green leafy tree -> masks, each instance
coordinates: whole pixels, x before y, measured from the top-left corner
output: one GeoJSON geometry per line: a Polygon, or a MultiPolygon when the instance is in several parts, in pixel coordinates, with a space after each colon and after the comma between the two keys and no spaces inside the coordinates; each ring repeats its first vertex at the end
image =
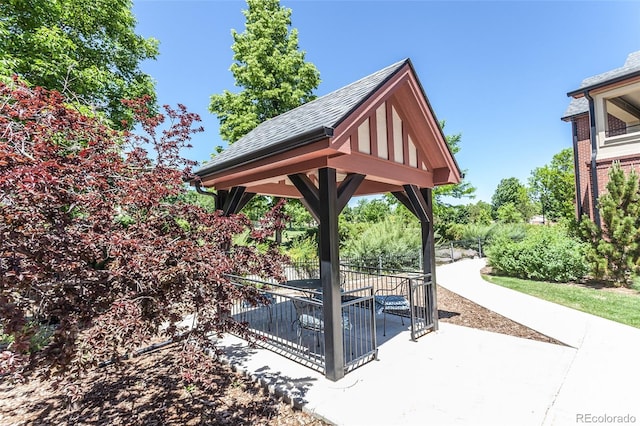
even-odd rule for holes
{"type": "Polygon", "coordinates": [[[434,228],[437,235],[448,240],[459,240],[462,234],[462,230],[469,221],[468,210],[466,206],[460,205],[439,204],[434,206],[434,228]]]}
{"type": "Polygon", "coordinates": [[[600,278],[609,278],[619,285],[630,287],[633,282],[633,275],[640,273],[640,200],[639,179],[636,171],[632,170],[627,177],[618,163],[614,163],[609,172],[609,181],[606,186],[607,192],[600,197],[598,203],[603,227],[598,227],[586,216],[581,219],[580,230],[583,237],[590,245],[588,253],[588,258],[592,265],[595,275],[600,278]]]}
{"type": "Polygon", "coordinates": [[[483,201],[479,201],[474,204],[470,204],[467,206],[468,216],[468,222],[472,224],[483,225],[487,225],[492,222],[491,211],[491,205],[483,201]]]}
{"type": "Polygon", "coordinates": [[[530,191],[532,196],[540,205],[543,217],[556,221],[563,218],[568,219],[573,219],[575,215],[574,199],[575,197],[575,184],[573,156],[573,152],[571,148],[567,148],[554,155],[550,164],[534,169],[531,173],[529,180],[530,191]]]}
{"type": "MultiPolygon", "coordinates": [[[[499,219],[499,211],[502,206],[511,203],[513,208],[522,216],[521,220],[527,220],[533,215],[533,206],[529,198],[527,188],[515,177],[502,179],[498,185],[492,197],[492,214],[495,219],[499,219]]],[[[509,214],[510,220],[514,217],[509,214]]],[[[506,209],[511,210],[511,207],[506,207],[506,209]]]]}
{"type": "Polygon", "coordinates": [[[290,219],[290,225],[297,227],[306,227],[310,225],[314,220],[312,216],[300,201],[296,199],[292,199],[287,201],[286,205],[284,206],[284,210],[286,214],[290,219]]]}
{"type": "MultiPolygon", "coordinates": [[[[463,179],[460,183],[440,186],[433,188],[433,212],[435,229],[437,234],[445,238],[452,239],[458,239],[460,235],[460,226],[468,222],[468,211],[464,206],[452,205],[444,201],[448,198],[457,199],[474,198],[476,189],[471,183],[463,179]]],[[[451,135],[446,135],[446,141],[452,154],[455,156],[461,149],[460,145],[462,133],[451,135]]],[[[446,123],[443,120],[440,124],[443,131],[446,123]]]]}
{"type": "Polygon", "coordinates": [[[496,214],[498,222],[505,223],[519,223],[524,222],[524,218],[521,212],[517,208],[513,202],[509,202],[501,205],[497,210],[496,214]]]}
{"type": "Polygon", "coordinates": [[[299,50],[297,29],[291,29],[291,9],[281,7],[279,0],[247,0],[248,9],[243,11],[246,21],[246,28],[242,34],[232,29],[234,61],[230,68],[237,85],[243,89],[236,93],[226,90],[221,94],[211,95],[209,110],[220,119],[220,132],[222,139],[230,143],[234,142],[264,121],[290,110],[315,98],[312,92],[320,83],[319,72],[313,64],[305,61],[305,52],[299,50]]]}
{"type": "Polygon", "coordinates": [[[139,65],[143,60],[155,58],[158,53],[158,42],[150,38],[145,39],[134,32],[136,22],[131,11],[132,0],[53,0],[41,1],[3,0],[0,4],[0,75],[5,81],[14,73],[32,84],[59,91],[80,105],[89,106],[98,111],[104,111],[117,127],[125,120],[131,124],[132,111],[121,103],[121,99],[133,99],[148,95],[155,98],[155,87],[151,77],[140,70],[139,65]]]}
{"type": "MultiPolygon", "coordinates": [[[[461,182],[457,184],[446,185],[435,187],[433,190],[434,203],[439,204],[443,203],[443,198],[448,197],[458,199],[469,198],[473,198],[476,190],[476,188],[463,178],[461,182]]],[[[462,133],[451,135],[446,135],[446,141],[452,154],[455,156],[461,149],[460,145],[462,133]]],[[[440,123],[442,129],[444,130],[445,126],[445,120],[440,123]]]]}
{"type": "Polygon", "coordinates": [[[384,199],[373,198],[375,199],[360,198],[353,208],[351,209],[350,216],[353,221],[363,223],[361,222],[374,223],[380,222],[391,215],[391,205],[384,199]]]}

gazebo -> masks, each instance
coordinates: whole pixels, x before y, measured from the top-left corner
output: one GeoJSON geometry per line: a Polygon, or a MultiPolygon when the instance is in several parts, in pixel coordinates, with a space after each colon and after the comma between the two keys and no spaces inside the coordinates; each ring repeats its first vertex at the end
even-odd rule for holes
{"type": "MultiPolygon", "coordinates": [[[[264,122],[218,155],[196,172],[202,186],[216,189],[216,206],[227,215],[237,213],[256,194],[300,199],[319,224],[319,267],[323,298],[324,340],[326,351],[326,377],[336,381],[345,375],[341,322],[338,229],[338,216],[353,196],[391,193],[417,217],[421,224],[424,273],[430,273],[435,284],[435,267],[432,212],[432,187],[461,182],[461,173],[445,139],[444,135],[409,59],[405,59],[324,96],[264,122]]],[[[433,327],[437,330],[437,307],[433,302],[433,327]]]]}

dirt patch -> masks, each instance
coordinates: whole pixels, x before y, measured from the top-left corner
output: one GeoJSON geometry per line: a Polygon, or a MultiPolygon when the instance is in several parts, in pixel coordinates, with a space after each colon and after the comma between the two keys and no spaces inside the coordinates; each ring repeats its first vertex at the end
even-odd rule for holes
{"type": "MultiPolygon", "coordinates": [[[[51,383],[35,381],[15,386],[0,382],[0,424],[7,425],[225,425],[326,425],[323,421],[293,407],[270,394],[250,379],[233,371],[225,364],[220,363],[212,373],[216,386],[211,392],[194,386],[185,387],[178,377],[178,369],[172,356],[173,346],[125,362],[120,370],[111,366],[93,372],[82,381],[83,399],[73,407],[69,407],[61,392],[53,388],[51,383]]],[[[438,287],[439,319],[444,322],[546,342],[554,343],[558,342],[493,312],[441,287],[438,287]]]]}

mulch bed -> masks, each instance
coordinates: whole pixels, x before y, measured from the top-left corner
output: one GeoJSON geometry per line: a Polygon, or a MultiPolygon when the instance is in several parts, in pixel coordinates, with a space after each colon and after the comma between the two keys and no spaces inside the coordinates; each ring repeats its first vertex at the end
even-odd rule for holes
{"type": "MultiPolygon", "coordinates": [[[[209,391],[193,386],[184,387],[177,374],[178,369],[171,355],[175,348],[170,346],[127,361],[118,371],[113,365],[91,373],[82,383],[83,399],[78,403],[70,407],[60,391],[54,389],[51,383],[35,381],[17,386],[0,382],[0,424],[5,425],[262,425],[326,425],[323,421],[294,408],[270,394],[250,379],[231,370],[229,366],[221,362],[211,374],[216,384],[215,390],[209,391]]],[[[486,309],[439,286],[438,291],[439,321],[552,343],[560,343],[550,338],[486,309]]]]}
{"type": "Polygon", "coordinates": [[[562,345],[562,343],[494,312],[487,309],[442,287],[438,286],[437,292],[438,310],[439,321],[454,324],[533,340],[562,345]]]}

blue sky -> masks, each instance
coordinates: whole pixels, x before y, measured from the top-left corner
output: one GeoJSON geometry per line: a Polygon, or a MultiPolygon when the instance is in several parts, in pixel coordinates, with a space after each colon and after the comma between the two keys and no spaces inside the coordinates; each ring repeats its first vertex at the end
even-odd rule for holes
{"type": "MultiPolygon", "coordinates": [[[[533,169],[549,162],[554,154],[571,145],[571,125],[560,120],[569,102],[566,93],[578,87],[583,78],[622,66],[629,52],[640,50],[640,2],[606,1],[369,1],[333,1],[281,0],[281,4],[292,9],[292,25],[299,30],[300,48],[319,70],[322,81],[315,93],[321,96],[404,58],[410,58],[438,119],[446,121],[445,134],[462,133],[461,150],[456,157],[468,180],[477,188],[475,199],[489,202],[501,178],[515,177],[525,183],[533,169]]],[[[217,117],[208,111],[209,96],[227,89],[236,91],[229,67],[232,61],[231,28],[244,32],[243,0],[203,0],[197,1],[135,0],[133,10],[138,22],[137,33],[160,40],[160,55],[156,61],[145,62],[141,68],[155,79],[160,103],[173,105],[181,103],[202,116],[205,132],[193,139],[194,148],[184,155],[196,161],[206,160],[216,145],[226,145],[219,137],[217,117]]]]}

